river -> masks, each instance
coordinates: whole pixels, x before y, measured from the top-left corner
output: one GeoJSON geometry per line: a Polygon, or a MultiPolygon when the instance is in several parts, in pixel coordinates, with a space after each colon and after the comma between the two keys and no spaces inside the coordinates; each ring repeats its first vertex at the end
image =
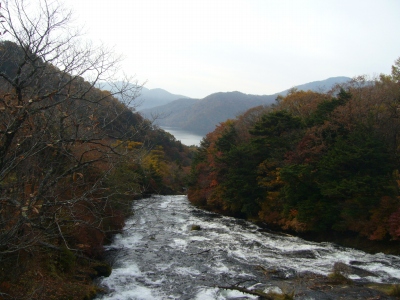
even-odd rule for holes
{"type": "MultiPolygon", "coordinates": [[[[134,216],[127,220],[124,232],[116,235],[113,243],[106,248],[113,262],[113,270],[110,276],[99,281],[99,285],[107,290],[107,294],[99,296],[98,299],[199,299],[257,299],[257,296],[244,294],[239,291],[222,289],[221,286],[243,286],[249,289],[260,289],[265,292],[274,291],[281,293],[296,288],[307,273],[314,276],[327,275],[332,272],[333,264],[339,263],[346,267],[347,276],[355,282],[360,284],[369,282],[384,283],[400,283],[400,257],[391,255],[377,254],[373,255],[349,248],[340,247],[331,243],[318,243],[306,241],[300,238],[279,234],[269,233],[249,222],[208,212],[195,208],[188,202],[187,197],[183,196],[156,196],[134,202],[134,216]],[[201,230],[191,230],[193,225],[199,225],[201,230]]],[[[314,294],[303,293],[304,297],[294,299],[337,299],[309,296],[314,294]]]]}

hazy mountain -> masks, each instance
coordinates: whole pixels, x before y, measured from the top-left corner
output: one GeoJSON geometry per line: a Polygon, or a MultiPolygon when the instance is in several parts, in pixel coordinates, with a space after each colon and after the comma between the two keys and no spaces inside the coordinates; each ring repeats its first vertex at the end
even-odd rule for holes
{"type": "MultiPolygon", "coordinates": [[[[296,89],[305,91],[310,90],[323,93],[329,91],[335,84],[339,84],[347,82],[352,78],[341,76],[337,77],[332,77],[325,80],[317,81],[312,82],[296,86],[295,87],[296,89]]],[[[288,93],[289,89],[286,90],[279,93],[277,93],[283,96],[284,96],[288,93]]]]}
{"type": "Polygon", "coordinates": [[[233,92],[221,93],[223,92],[210,95],[200,100],[192,99],[180,99],[165,105],[142,111],[140,112],[147,118],[159,115],[159,118],[154,122],[161,126],[176,127],[202,135],[212,131],[217,124],[235,116],[245,111],[251,107],[274,103],[276,96],[269,96],[249,95],[238,92],[233,92]]]}
{"type": "MultiPolygon", "coordinates": [[[[230,118],[233,118],[251,108],[260,105],[268,105],[274,103],[277,95],[286,95],[289,89],[272,95],[252,95],[236,92],[214,93],[202,99],[179,99],[166,104],[148,109],[140,109],[141,113],[146,117],[150,119],[156,118],[155,123],[161,126],[175,127],[198,134],[204,135],[209,132],[214,130],[216,125],[230,118]]],[[[330,89],[334,85],[338,83],[343,83],[351,79],[347,77],[334,77],[297,86],[295,88],[302,90],[313,90],[319,92],[324,92],[330,89]]]]}
{"type": "Polygon", "coordinates": [[[159,106],[161,106],[171,102],[175,100],[183,98],[190,99],[190,98],[182,95],[178,95],[170,93],[167,91],[159,88],[153,89],[151,89],[143,88],[141,94],[137,99],[138,103],[141,103],[137,110],[140,111],[154,107],[159,106]]]}
{"type": "Polygon", "coordinates": [[[197,103],[200,100],[189,98],[185,98],[176,100],[164,105],[140,111],[140,113],[150,120],[154,120],[159,125],[161,125],[160,121],[164,121],[162,126],[181,127],[177,125],[167,125],[172,122],[167,121],[172,116],[178,120],[176,120],[178,123],[180,118],[186,118],[185,114],[192,109],[193,105],[197,103]]]}
{"type": "MultiPolygon", "coordinates": [[[[182,95],[176,95],[169,92],[160,88],[150,89],[142,87],[141,92],[139,97],[137,97],[132,105],[135,105],[136,110],[140,111],[144,109],[148,109],[154,107],[164,105],[178,99],[183,98],[190,98],[182,95]]],[[[116,87],[117,89],[123,84],[120,82],[115,82],[111,83],[100,83],[97,87],[103,90],[107,90],[112,92],[116,87]]],[[[119,98],[117,93],[116,97],[119,98]]],[[[130,85],[133,87],[135,85],[130,85]]]]}

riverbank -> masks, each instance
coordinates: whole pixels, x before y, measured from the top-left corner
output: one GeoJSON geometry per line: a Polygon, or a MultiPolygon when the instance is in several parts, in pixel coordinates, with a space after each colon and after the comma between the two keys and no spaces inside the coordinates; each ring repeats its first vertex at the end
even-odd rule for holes
{"type": "Polygon", "coordinates": [[[92,299],[101,291],[94,282],[96,278],[111,275],[111,267],[104,257],[104,246],[111,243],[115,234],[120,233],[125,225],[124,220],[132,216],[131,205],[127,203],[123,209],[113,206],[108,215],[102,219],[103,226],[98,228],[92,227],[85,231],[75,225],[73,234],[63,235],[63,239],[54,239],[51,244],[39,241],[35,244],[21,249],[17,252],[2,255],[0,263],[0,300],[20,299],[25,300],[87,300],[92,299]],[[74,245],[73,249],[67,245],[74,245]]]}
{"type": "Polygon", "coordinates": [[[353,232],[325,232],[321,233],[309,232],[296,232],[292,230],[284,230],[278,226],[273,224],[268,224],[261,220],[253,218],[251,219],[247,219],[243,216],[239,215],[233,215],[228,212],[221,210],[213,210],[208,207],[205,207],[193,204],[200,209],[230,217],[234,217],[239,219],[246,220],[255,224],[264,230],[264,231],[272,233],[299,237],[309,241],[318,242],[329,242],[334,243],[340,246],[353,248],[355,249],[364,251],[371,254],[380,253],[395,255],[400,255],[400,240],[370,240],[353,232]]]}
{"type": "Polygon", "coordinates": [[[388,240],[382,241],[373,241],[366,238],[350,232],[337,233],[333,232],[329,233],[302,233],[291,231],[286,231],[281,229],[277,227],[271,226],[265,223],[258,220],[250,220],[267,232],[287,235],[300,237],[306,240],[316,242],[329,242],[334,243],[340,246],[353,248],[355,249],[364,251],[371,254],[382,253],[394,255],[400,255],[400,241],[392,241],[388,240]]]}
{"type": "Polygon", "coordinates": [[[56,251],[47,249],[43,249],[33,252],[21,252],[16,261],[14,256],[2,261],[1,269],[2,273],[0,287],[0,300],[14,299],[67,300],[82,299],[87,300],[92,299],[102,290],[93,283],[95,278],[111,275],[111,266],[104,260],[100,258],[94,259],[77,255],[65,248],[60,251],[56,251]]]}
{"type": "Polygon", "coordinates": [[[313,234],[299,234],[299,236],[303,238],[311,241],[322,242],[331,242],[339,245],[344,247],[348,247],[364,251],[373,254],[378,253],[382,253],[394,255],[400,255],[400,241],[375,241],[369,240],[364,237],[361,237],[351,233],[345,233],[339,234],[323,234],[319,235],[313,234]]]}

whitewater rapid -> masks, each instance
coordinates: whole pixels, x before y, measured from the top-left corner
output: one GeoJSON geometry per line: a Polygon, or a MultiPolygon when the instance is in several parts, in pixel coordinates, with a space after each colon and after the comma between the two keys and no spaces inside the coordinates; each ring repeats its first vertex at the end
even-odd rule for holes
{"type": "Polygon", "coordinates": [[[256,299],[256,296],[246,295],[238,291],[226,290],[217,287],[239,284],[252,288],[257,287],[265,292],[272,291],[282,292],[283,288],[279,281],[270,278],[295,280],[298,275],[306,272],[324,275],[331,273],[334,263],[342,263],[349,267],[347,276],[357,282],[400,283],[400,257],[391,255],[377,254],[373,255],[349,248],[340,247],[331,243],[318,243],[306,241],[300,238],[264,232],[258,226],[245,221],[208,212],[195,208],[188,202],[187,197],[183,196],[156,196],[134,202],[134,216],[127,221],[123,233],[116,235],[114,241],[107,249],[113,263],[113,270],[110,276],[99,281],[99,285],[107,290],[107,294],[99,296],[98,299],[140,300],[169,299],[256,299]],[[202,230],[191,230],[193,225],[199,225],[202,230]]]}

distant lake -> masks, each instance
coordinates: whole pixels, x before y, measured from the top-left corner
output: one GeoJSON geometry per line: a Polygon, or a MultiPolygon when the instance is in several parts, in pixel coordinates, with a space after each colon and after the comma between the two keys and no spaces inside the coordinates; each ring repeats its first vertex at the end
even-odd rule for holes
{"type": "Polygon", "coordinates": [[[203,138],[203,136],[199,135],[174,127],[164,127],[160,126],[162,129],[168,132],[173,135],[176,139],[176,140],[180,140],[182,144],[189,146],[194,145],[199,146],[200,142],[203,138]]]}

